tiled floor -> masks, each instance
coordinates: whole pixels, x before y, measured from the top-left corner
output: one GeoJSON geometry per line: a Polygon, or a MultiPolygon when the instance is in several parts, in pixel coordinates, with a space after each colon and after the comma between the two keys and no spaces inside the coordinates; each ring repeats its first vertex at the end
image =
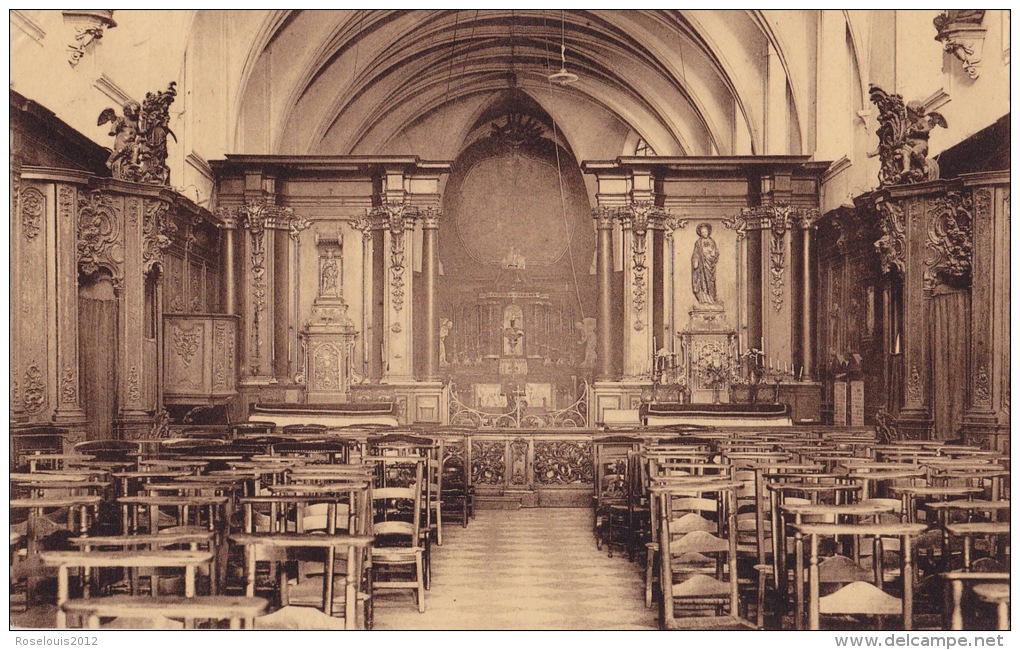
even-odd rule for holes
{"type": "Polygon", "coordinates": [[[500,630],[533,629],[553,630],[656,629],[656,610],[645,609],[642,568],[617,554],[610,558],[605,550],[597,550],[592,530],[592,510],[583,508],[558,509],[539,508],[514,511],[492,510],[478,512],[466,529],[455,524],[444,527],[444,546],[433,546],[433,584],[426,597],[426,613],[418,613],[411,592],[376,593],[375,630],[500,630]]]}

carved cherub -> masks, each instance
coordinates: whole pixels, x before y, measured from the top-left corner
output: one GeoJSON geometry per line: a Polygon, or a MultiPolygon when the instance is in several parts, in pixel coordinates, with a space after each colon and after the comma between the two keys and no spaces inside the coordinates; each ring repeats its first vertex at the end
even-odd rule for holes
{"type": "Polygon", "coordinates": [[[880,125],[876,133],[879,138],[879,148],[868,156],[879,155],[881,163],[879,179],[881,185],[899,185],[923,182],[937,179],[939,175],[938,164],[927,157],[930,132],[936,126],[947,127],[947,122],[941,114],[933,111],[926,114],[921,103],[914,100],[904,105],[902,96],[895,94],[890,95],[877,86],[870,86],[870,98],[879,110],[878,120],[880,125]]]}
{"type": "Polygon", "coordinates": [[[128,166],[136,165],[138,157],[138,145],[137,140],[141,107],[139,103],[134,101],[128,101],[122,106],[123,115],[118,117],[113,108],[107,108],[102,111],[96,124],[100,126],[107,123],[111,124],[110,135],[115,137],[113,150],[108,158],[106,165],[113,173],[115,178],[125,178],[128,166]]]}

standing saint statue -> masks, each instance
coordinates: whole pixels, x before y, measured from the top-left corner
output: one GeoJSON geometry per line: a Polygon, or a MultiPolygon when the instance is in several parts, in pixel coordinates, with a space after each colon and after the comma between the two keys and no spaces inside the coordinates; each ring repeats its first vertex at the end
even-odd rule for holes
{"type": "Polygon", "coordinates": [[[440,322],[439,335],[439,363],[440,367],[446,367],[450,365],[447,355],[446,346],[445,342],[447,337],[452,329],[453,325],[453,321],[447,318],[443,318],[440,322]]]}
{"type": "Polygon", "coordinates": [[[712,226],[707,223],[702,223],[697,226],[698,239],[695,243],[691,259],[691,272],[692,290],[698,303],[705,305],[718,305],[716,287],[716,265],[719,258],[719,249],[711,236],[712,226]]]}
{"type": "Polygon", "coordinates": [[[588,317],[577,323],[576,327],[580,334],[580,338],[578,344],[584,345],[584,357],[581,363],[581,368],[586,369],[590,369],[595,368],[597,359],[596,346],[597,342],[596,333],[596,319],[588,317]]]}

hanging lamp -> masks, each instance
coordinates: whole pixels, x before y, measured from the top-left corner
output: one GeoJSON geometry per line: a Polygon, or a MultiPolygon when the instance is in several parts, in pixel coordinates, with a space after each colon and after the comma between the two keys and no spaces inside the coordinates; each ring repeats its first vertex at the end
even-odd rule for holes
{"type": "Polygon", "coordinates": [[[549,81],[564,86],[577,82],[579,78],[577,75],[567,71],[565,65],[565,38],[564,17],[563,10],[561,10],[561,67],[559,71],[548,76],[549,81]]]}

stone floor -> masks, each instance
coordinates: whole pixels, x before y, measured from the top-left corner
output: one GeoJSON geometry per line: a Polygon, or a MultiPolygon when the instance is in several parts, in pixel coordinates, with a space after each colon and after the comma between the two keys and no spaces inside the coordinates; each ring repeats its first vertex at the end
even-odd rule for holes
{"type": "Polygon", "coordinates": [[[597,550],[592,530],[592,510],[583,508],[537,508],[514,511],[498,510],[479,511],[466,529],[456,524],[444,528],[444,546],[433,546],[433,583],[426,597],[426,613],[417,612],[412,592],[376,593],[375,630],[558,630],[657,629],[655,609],[645,609],[642,567],[617,554],[610,558],[605,550],[597,550]]]}

